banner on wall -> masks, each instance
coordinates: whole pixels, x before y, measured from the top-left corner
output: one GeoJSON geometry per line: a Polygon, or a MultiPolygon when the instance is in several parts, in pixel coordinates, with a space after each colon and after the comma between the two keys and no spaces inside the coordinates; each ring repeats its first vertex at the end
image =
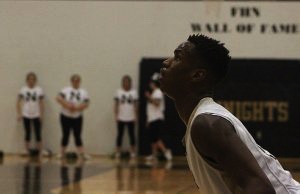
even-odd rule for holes
{"type": "MultiPolygon", "coordinates": [[[[300,33],[300,25],[298,21],[291,17],[288,21],[284,20],[280,21],[279,18],[271,17],[265,20],[266,15],[269,15],[270,10],[268,8],[271,8],[272,3],[269,3],[268,7],[263,6],[259,3],[254,3],[249,4],[245,3],[241,4],[227,4],[227,6],[222,6],[222,3],[213,4],[213,3],[204,4],[207,14],[215,15],[216,19],[214,21],[192,22],[191,21],[190,26],[193,32],[203,33],[218,34],[250,34],[273,35],[295,35],[300,33]],[[226,20],[222,20],[221,18],[226,18],[226,20]],[[222,15],[224,17],[219,17],[222,15]]],[[[277,9],[270,13],[276,14],[273,16],[279,16],[275,13],[279,13],[277,9]]]]}
{"type": "MultiPolygon", "coordinates": [[[[230,68],[227,78],[216,89],[214,99],[230,111],[240,119],[257,142],[276,156],[291,157],[300,157],[300,115],[299,111],[300,105],[300,76],[298,75],[300,71],[300,62],[297,60],[282,60],[260,59],[233,59],[230,68]]],[[[147,90],[149,80],[154,73],[160,70],[162,59],[143,59],[140,64],[140,95],[141,99],[140,110],[140,128],[139,135],[140,141],[139,150],[142,155],[150,153],[150,145],[148,133],[145,124],[145,112],[146,102],[144,96],[144,91],[147,90]]],[[[181,141],[185,132],[185,127],[178,115],[171,99],[166,97],[166,106],[165,117],[166,115],[165,129],[163,133],[163,137],[168,146],[172,149],[175,155],[183,155],[185,151],[181,141]]]]}

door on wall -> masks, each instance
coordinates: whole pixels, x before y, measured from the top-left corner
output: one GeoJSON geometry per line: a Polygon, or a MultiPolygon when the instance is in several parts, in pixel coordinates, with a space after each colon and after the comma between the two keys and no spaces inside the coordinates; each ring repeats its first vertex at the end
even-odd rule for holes
{"type": "MultiPolygon", "coordinates": [[[[233,59],[231,63],[227,78],[215,89],[214,99],[229,110],[243,122],[258,144],[267,149],[276,156],[289,157],[300,157],[300,151],[300,116],[299,110],[300,106],[300,62],[296,60],[248,59],[233,59]]],[[[148,89],[148,83],[151,77],[155,72],[159,72],[163,59],[157,58],[142,58],[140,65],[140,84],[139,93],[140,97],[139,140],[139,151],[142,156],[150,153],[150,144],[148,132],[145,126],[146,117],[145,113],[146,101],[143,93],[148,89]]],[[[185,150],[182,143],[182,139],[185,133],[185,127],[178,115],[171,99],[165,97],[166,106],[165,115],[166,119],[163,134],[163,139],[172,150],[175,155],[185,155],[185,150]]]]}

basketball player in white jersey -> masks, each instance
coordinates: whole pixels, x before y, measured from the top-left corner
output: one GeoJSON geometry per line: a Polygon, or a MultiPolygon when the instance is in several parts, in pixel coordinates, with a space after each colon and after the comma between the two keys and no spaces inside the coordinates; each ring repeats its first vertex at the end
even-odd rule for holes
{"type": "Polygon", "coordinates": [[[18,121],[24,120],[23,121],[25,132],[25,148],[27,152],[30,150],[30,143],[32,131],[35,133],[36,147],[41,152],[42,146],[41,123],[43,115],[44,109],[44,101],[43,103],[44,95],[43,90],[38,86],[36,85],[37,81],[37,77],[35,73],[31,72],[26,75],[26,86],[22,87],[19,93],[19,96],[17,102],[17,117],[18,121]]]}
{"type": "Polygon", "coordinates": [[[155,161],[157,158],[157,151],[160,150],[164,153],[165,158],[169,161],[172,160],[172,153],[170,149],[167,149],[165,145],[162,140],[161,134],[163,129],[164,121],[164,113],[165,107],[164,96],[162,92],[159,87],[159,85],[160,85],[158,80],[154,80],[152,79],[149,84],[151,91],[151,93],[147,91],[145,92],[145,96],[147,100],[146,114],[147,116],[147,126],[149,129],[150,138],[151,142],[152,153],[151,155],[146,157],[146,160],[150,161],[153,160],[155,161]]]}
{"type": "Polygon", "coordinates": [[[56,99],[57,101],[62,107],[60,116],[60,120],[62,129],[62,134],[63,134],[61,142],[61,154],[57,156],[60,158],[64,158],[66,149],[69,142],[69,137],[71,134],[73,132],[78,154],[81,158],[89,160],[90,156],[84,153],[84,149],[81,134],[82,134],[83,116],[83,112],[89,105],[89,97],[87,91],[84,89],[80,88],[81,78],[78,74],[72,75],[70,80],[71,82],[71,86],[63,88],[59,94],[56,99]]]}
{"type": "Polygon", "coordinates": [[[125,129],[126,126],[127,128],[131,146],[130,155],[133,159],[136,155],[136,150],[135,145],[136,147],[135,133],[134,131],[137,119],[138,101],[138,96],[136,90],[132,88],[132,81],[130,76],[126,75],[122,77],[122,88],[117,90],[115,97],[115,104],[114,108],[115,112],[115,116],[117,123],[117,128],[118,132],[117,136],[116,145],[117,145],[115,157],[118,158],[120,157],[122,142],[123,136],[125,129]]]}
{"type": "Polygon", "coordinates": [[[294,180],[289,172],[284,170],[274,156],[256,144],[256,143],[242,123],[233,115],[227,110],[212,99],[212,95],[215,85],[225,77],[230,59],[229,52],[220,42],[202,35],[193,35],[175,49],[174,56],[164,61],[161,70],[161,87],[162,91],[174,100],[178,112],[181,118],[187,127],[186,134],[184,139],[187,155],[188,164],[201,194],[280,194],[300,194],[300,184],[294,180]]]}

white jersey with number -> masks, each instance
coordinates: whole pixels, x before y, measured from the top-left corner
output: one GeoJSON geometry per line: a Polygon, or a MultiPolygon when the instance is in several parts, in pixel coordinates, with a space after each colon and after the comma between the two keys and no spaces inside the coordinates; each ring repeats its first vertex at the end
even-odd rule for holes
{"type": "Polygon", "coordinates": [[[41,113],[40,112],[40,106],[39,104],[41,99],[44,98],[44,94],[42,89],[38,86],[32,87],[34,88],[30,88],[27,86],[23,86],[25,87],[22,87],[19,93],[19,98],[22,99],[23,103],[22,112],[22,116],[31,119],[40,117],[41,113]]]}
{"type": "Polygon", "coordinates": [[[150,102],[147,102],[147,120],[148,122],[152,122],[158,120],[164,120],[164,115],[165,105],[164,98],[163,94],[161,90],[157,88],[152,92],[151,97],[154,100],[159,100],[159,106],[157,106],[150,102]]]}
{"type": "Polygon", "coordinates": [[[132,89],[128,91],[127,91],[123,89],[118,89],[115,96],[115,99],[118,103],[118,113],[117,117],[118,121],[129,122],[131,122],[135,120],[136,118],[135,108],[135,104],[138,99],[138,96],[136,90],[132,89]]]}
{"type": "MultiPolygon", "coordinates": [[[[292,178],[290,172],[284,170],[276,158],[258,145],[242,123],[236,117],[223,107],[215,102],[214,102],[212,98],[204,98],[198,104],[191,116],[188,124],[186,134],[184,139],[186,147],[187,157],[188,163],[200,192],[202,194],[239,194],[243,192],[235,185],[231,181],[225,174],[218,170],[217,170],[207,163],[197,151],[192,141],[190,131],[191,133],[191,127],[195,118],[201,114],[209,114],[219,116],[229,121],[233,126],[238,136],[248,148],[255,158],[259,165],[270,181],[274,188],[277,194],[300,194],[300,184],[292,178]]],[[[226,153],[224,153],[224,157],[226,157],[226,153]]]]}
{"type": "MultiPolygon", "coordinates": [[[[89,97],[87,91],[81,88],[77,89],[76,89],[72,87],[67,87],[62,89],[59,95],[66,101],[69,103],[74,104],[72,105],[77,106],[83,103],[85,103],[89,101],[89,97]]],[[[61,113],[65,116],[72,118],[77,118],[81,116],[82,115],[82,111],[80,111],[70,112],[68,109],[62,108],[61,113]]]]}

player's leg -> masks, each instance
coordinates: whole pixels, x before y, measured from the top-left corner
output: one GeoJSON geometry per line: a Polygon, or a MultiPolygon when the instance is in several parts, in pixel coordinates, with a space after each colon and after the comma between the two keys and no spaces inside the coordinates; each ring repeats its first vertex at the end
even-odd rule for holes
{"type": "Polygon", "coordinates": [[[83,118],[81,115],[81,117],[74,119],[73,120],[72,126],[73,130],[74,137],[75,141],[75,144],[77,148],[77,152],[81,158],[82,157],[84,159],[88,159],[91,157],[84,153],[85,152],[81,135],[82,135],[83,118]]]}
{"type": "Polygon", "coordinates": [[[162,140],[161,139],[157,141],[157,146],[164,154],[167,160],[172,160],[173,157],[172,154],[171,150],[166,148],[166,147],[162,140]]]}
{"type": "Polygon", "coordinates": [[[128,129],[128,133],[130,141],[131,148],[130,153],[131,151],[131,156],[132,158],[136,156],[136,147],[135,132],[135,123],[133,122],[128,122],[127,125],[128,129]]]}
{"type": "Polygon", "coordinates": [[[146,157],[146,160],[151,160],[156,159],[157,151],[157,147],[158,135],[158,131],[156,125],[156,121],[154,121],[149,123],[149,131],[151,144],[151,148],[152,152],[151,155],[146,157]]]}
{"type": "Polygon", "coordinates": [[[84,152],[84,150],[81,136],[82,128],[82,123],[83,119],[82,117],[78,117],[80,118],[73,119],[72,125],[73,131],[75,142],[75,144],[77,148],[77,150],[79,154],[83,154],[84,152]]]}
{"type": "Polygon", "coordinates": [[[167,150],[167,149],[162,140],[160,138],[157,142],[157,144],[158,150],[159,148],[162,152],[166,152],[167,150]]]}
{"type": "Polygon", "coordinates": [[[69,142],[69,139],[71,127],[70,119],[66,117],[63,115],[61,115],[60,118],[61,125],[62,131],[61,148],[61,157],[64,157],[65,155],[66,148],[69,142]]]}
{"type": "Polygon", "coordinates": [[[116,145],[117,145],[115,157],[118,158],[120,157],[122,143],[124,131],[125,129],[125,123],[121,121],[118,121],[117,124],[117,134],[116,145]]]}
{"type": "Polygon", "coordinates": [[[40,152],[41,154],[42,148],[42,138],[41,131],[42,125],[41,127],[41,122],[40,118],[37,118],[33,120],[34,129],[36,142],[36,147],[40,152]]]}
{"type": "Polygon", "coordinates": [[[156,122],[156,126],[155,126],[158,130],[158,136],[157,145],[158,149],[160,149],[164,154],[167,160],[172,160],[172,153],[170,149],[167,149],[167,148],[162,140],[162,134],[163,126],[163,122],[162,120],[159,120],[156,122]]]}
{"type": "Polygon", "coordinates": [[[24,117],[23,119],[23,123],[25,134],[25,136],[24,141],[25,141],[24,145],[27,152],[29,152],[30,147],[31,131],[31,126],[30,122],[31,123],[30,119],[24,117]]]}

